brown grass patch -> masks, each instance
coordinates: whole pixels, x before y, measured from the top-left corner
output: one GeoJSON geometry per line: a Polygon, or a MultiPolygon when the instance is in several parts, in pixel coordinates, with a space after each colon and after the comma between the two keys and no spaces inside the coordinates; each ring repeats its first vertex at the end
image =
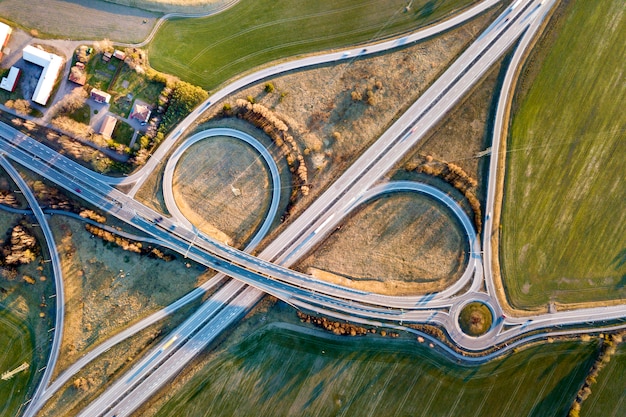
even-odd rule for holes
{"type": "Polygon", "coordinates": [[[226,137],[209,139],[196,143],[183,154],[175,170],[173,182],[173,190],[176,201],[182,213],[199,229],[218,240],[226,242],[231,245],[239,246],[249,239],[262,222],[270,202],[271,195],[269,173],[263,161],[256,151],[247,145],[235,139],[226,137]]]}
{"type": "Polygon", "coordinates": [[[188,292],[207,278],[199,269],[189,269],[180,261],[165,262],[128,252],[95,238],[91,238],[80,222],[55,216],[50,223],[54,233],[62,263],[66,303],[66,313],[63,340],[56,373],[66,368],[78,357],[96,344],[123,329],[134,322],[167,305],[188,292]]]}
{"type": "Polygon", "coordinates": [[[416,294],[444,289],[462,274],[464,266],[465,239],[456,222],[452,220],[445,209],[426,197],[416,194],[401,193],[388,196],[368,204],[352,216],[340,229],[334,232],[310,255],[297,265],[296,269],[304,271],[322,279],[350,287],[384,294],[397,295],[416,294]]]}
{"type": "Polygon", "coordinates": [[[3,18],[14,22],[28,29],[35,29],[35,34],[41,33],[60,37],[64,39],[100,39],[107,38],[120,42],[139,42],[144,40],[150,32],[158,15],[152,12],[110,3],[105,1],[97,0],[66,1],[62,0],[41,0],[25,2],[21,0],[3,0],[0,4],[0,14],[3,18]]]}

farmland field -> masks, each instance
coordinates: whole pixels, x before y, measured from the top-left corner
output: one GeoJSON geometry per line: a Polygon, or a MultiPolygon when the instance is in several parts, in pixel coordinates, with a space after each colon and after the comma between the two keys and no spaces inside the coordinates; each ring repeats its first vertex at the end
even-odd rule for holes
{"type": "Polygon", "coordinates": [[[503,278],[510,302],[518,308],[532,308],[554,301],[562,303],[587,302],[626,298],[626,188],[624,184],[624,159],[626,155],[626,112],[622,109],[626,99],[626,84],[624,80],[624,63],[626,59],[626,11],[622,0],[578,1],[564,3],[557,12],[558,20],[550,24],[549,29],[530,56],[515,103],[508,148],[502,227],[502,261],[503,278]]]}
{"type": "Polygon", "coordinates": [[[0,5],[0,16],[18,24],[28,29],[35,29],[39,34],[74,39],[101,39],[106,38],[120,42],[140,42],[146,38],[156,21],[158,14],[144,10],[111,3],[101,0],[82,0],[78,1],[56,0],[39,0],[26,2],[22,0],[1,0],[0,5]]]}
{"type": "MultiPolygon", "coordinates": [[[[6,310],[0,309],[0,374],[15,369],[25,361],[33,366],[33,345],[30,333],[27,327],[16,317],[6,310]]],[[[32,373],[34,369],[30,368],[26,370],[18,373],[10,380],[0,380],[0,417],[8,417],[16,415],[20,404],[25,401],[25,397],[32,373]]]]}
{"type": "Polygon", "coordinates": [[[262,64],[284,57],[369,41],[412,30],[437,20],[471,3],[469,0],[454,0],[443,2],[428,0],[414,0],[409,11],[405,12],[406,0],[370,0],[366,1],[342,0],[299,1],[287,0],[257,0],[241,2],[224,12],[214,16],[200,19],[181,19],[168,21],[160,29],[149,47],[150,63],[157,70],[177,75],[186,81],[211,89],[235,75],[262,64]]]}
{"type": "Polygon", "coordinates": [[[302,332],[302,327],[268,325],[237,342],[227,342],[227,346],[211,358],[203,368],[175,393],[168,389],[169,401],[155,414],[160,417],[185,415],[202,416],[260,415],[283,416],[482,416],[565,416],[594,356],[594,343],[556,343],[549,348],[538,346],[480,366],[460,366],[412,340],[392,340],[376,337],[343,339],[316,332],[302,332]]]}
{"type": "Polygon", "coordinates": [[[583,417],[618,417],[623,415],[626,404],[626,371],[626,344],[622,343],[618,348],[616,353],[611,360],[600,373],[597,379],[597,383],[591,387],[592,391],[591,395],[583,404],[580,415],[583,417]]]}

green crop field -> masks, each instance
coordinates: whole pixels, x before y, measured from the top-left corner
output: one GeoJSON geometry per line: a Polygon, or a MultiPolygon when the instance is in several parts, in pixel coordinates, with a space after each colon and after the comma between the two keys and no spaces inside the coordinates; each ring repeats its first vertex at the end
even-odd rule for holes
{"type": "Polygon", "coordinates": [[[581,411],[580,416],[585,417],[618,417],[623,416],[626,409],[626,344],[622,344],[618,348],[616,353],[604,369],[602,369],[597,379],[597,383],[591,386],[592,394],[583,404],[581,411]]]}
{"type": "Polygon", "coordinates": [[[623,0],[576,1],[565,2],[558,22],[549,25],[547,34],[530,57],[532,63],[527,70],[533,79],[526,79],[529,88],[518,96],[509,139],[502,225],[502,264],[504,280],[511,304],[521,308],[539,306],[552,300],[565,303],[596,301],[626,297],[626,190],[624,162],[626,155],[626,83],[623,78],[626,59],[626,16],[623,0]]]}
{"type": "Polygon", "coordinates": [[[252,333],[243,340],[231,342],[177,392],[167,391],[173,397],[158,411],[157,416],[364,416],[517,416],[565,416],[569,407],[594,357],[594,343],[556,343],[550,347],[538,346],[480,366],[461,366],[414,341],[377,338],[336,338],[269,325],[252,333]]]}
{"type": "Polygon", "coordinates": [[[211,89],[233,76],[257,66],[279,58],[379,39],[394,34],[410,31],[439,19],[471,3],[471,0],[414,0],[409,11],[404,12],[407,0],[328,0],[306,1],[282,0],[244,0],[222,13],[208,18],[171,20],[163,25],[151,43],[149,49],[150,63],[155,69],[177,75],[186,81],[211,89]]]}
{"type": "MultiPolygon", "coordinates": [[[[0,310],[0,374],[14,369],[26,362],[33,366],[32,340],[29,330],[15,317],[6,310],[0,310]]],[[[17,411],[22,403],[24,402],[30,380],[33,371],[32,367],[16,374],[9,380],[0,380],[0,417],[11,417],[17,415],[17,411]]]]}

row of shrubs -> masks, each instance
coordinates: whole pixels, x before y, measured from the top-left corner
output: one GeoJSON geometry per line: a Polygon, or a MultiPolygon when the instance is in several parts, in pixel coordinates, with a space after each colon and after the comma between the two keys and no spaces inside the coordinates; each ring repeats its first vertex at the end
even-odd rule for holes
{"type": "Polygon", "coordinates": [[[471,177],[460,167],[454,164],[434,159],[431,155],[423,157],[423,163],[414,162],[410,162],[405,165],[406,171],[413,171],[441,178],[460,191],[465,197],[469,203],[474,214],[474,222],[479,234],[482,228],[482,212],[480,202],[476,195],[477,181],[471,177]]]}
{"type": "Polygon", "coordinates": [[[294,178],[294,191],[291,196],[290,201],[293,203],[297,197],[298,189],[303,196],[308,196],[310,189],[308,183],[308,171],[303,154],[292,135],[290,135],[288,126],[272,112],[265,107],[259,104],[254,104],[242,99],[238,99],[233,109],[228,104],[224,106],[223,113],[227,116],[236,116],[251,123],[265,132],[281,150],[286,159],[294,178]]]}

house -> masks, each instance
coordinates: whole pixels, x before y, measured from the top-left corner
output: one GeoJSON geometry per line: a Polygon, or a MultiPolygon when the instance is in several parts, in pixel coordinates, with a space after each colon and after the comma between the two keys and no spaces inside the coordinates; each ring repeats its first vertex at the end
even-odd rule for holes
{"type": "Polygon", "coordinates": [[[112,53],[110,52],[105,52],[102,57],[102,60],[105,62],[109,62],[112,56],[112,53]]]}
{"type": "Polygon", "coordinates": [[[116,118],[110,115],[107,115],[104,119],[100,128],[99,133],[106,139],[110,139],[115,128],[117,122],[116,118]]]}
{"type": "Polygon", "coordinates": [[[107,93],[97,89],[95,88],[91,90],[90,97],[95,101],[99,103],[109,103],[111,98],[110,94],[107,93]]]}
{"type": "Polygon", "coordinates": [[[10,92],[14,91],[20,76],[21,72],[19,68],[12,66],[10,69],[9,74],[5,77],[3,77],[0,83],[0,88],[10,92]]]}
{"type": "Polygon", "coordinates": [[[2,58],[3,50],[7,45],[9,41],[11,33],[12,33],[12,28],[9,26],[5,24],[0,22],[0,59],[2,58]]]}
{"type": "Polygon", "coordinates": [[[59,56],[45,51],[32,45],[28,45],[23,50],[23,59],[27,61],[42,67],[43,69],[32,97],[32,101],[45,106],[54,87],[60,69],[63,64],[63,59],[59,56]]]}
{"type": "Polygon", "coordinates": [[[151,113],[151,109],[144,103],[137,101],[136,100],[134,105],[129,118],[138,120],[143,125],[147,123],[150,117],[151,113]]]}
{"type": "Polygon", "coordinates": [[[71,68],[70,71],[68,78],[70,82],[71,81],[79,85],[84,86],[86,82],[86,74],[84,70],[84,65],[81,66],[77,65],[82,63],[77,62],[76,65],[71,68]]]}
{"type": "Polygon", "coordinates": [[[113,58],[114,57],[122,61],[126,58],[126,56],[124,52],[116,49],[113,54],[113,58]]]}

